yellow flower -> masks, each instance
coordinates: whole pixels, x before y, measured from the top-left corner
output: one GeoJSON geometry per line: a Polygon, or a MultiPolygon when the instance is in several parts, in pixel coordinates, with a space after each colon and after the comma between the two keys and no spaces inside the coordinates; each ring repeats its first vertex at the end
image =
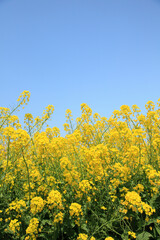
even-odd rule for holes
{"type": "Polygon", "coordinates": [[[84,193],[88,193],[92,188],[92,187],[89,181],[87,180],[82,180],[79,184],[79,186],[80,190],[84,193]]]}
{"type": "Polygon", "coordinates": [[[103,206],[100,208],[103,210],[107,210],[107,208],[103,206]]]}
{"type": "Polygon", "coordinates": [[[15,232],[20,230],[20,225],[21,223],[17,221],[19,220],[15,219],[13,220],[11,220],[9,226],[9,228],[14,234],[15,232]]]}
{"type": "Polygon", "coordinates": [[[66,115],[67,121],[72,117],[72,113],[70,109],[67,109],[66,112],[65,117],[66,115]]]}
{"type": "Polygon", "coordinates": [[[70,212],[70,216],[76,216],[83,215],[82,209],[80,204],[76,203],[72,203],[70,207],[69,206],[70,211],[69,209],[70,212]]]}
{"type": "Polygon", "coordinates": [[[96,240],[93,236],[89,239],[92,240],[96,240]]]}
{"type": "Polygon", "coordinates": [[[68,123],[64,123],[63,125],[64,127],[64,131],[68,132],[69,131],[71,130],[69,124],[68,123]]]}
{"type": "Polygon", "coordinates": [[[104,239],[106,240],[113,240],[115,239],[111,237],[107,237],[107,238],[104,239]]]}
{"type": "Polygon", "coordinates": [[[25,102],[26,105],[29,100],[30,96],[30,92],[25,90],[25,91],[22,92],[17,101],[19,101],[22,106],[25,102]],[[27,102],[26,103],[26,101],[27,101],[27,102]]]}
{"type": "Polygon", "coordinates": [[[62,198],[61,193],[56,190],[52,190],[49,194],[47,198],[47,202],[49,206],[49,209],[52,209],[56,207],[59,209],[63,209],[62,200],[62,198]]]}
{"type": "Polygon", "coordinates": [[[6,209],[6,213],[9,214],[9,212],[13,211],[17,212],[17,216],[20,216],[22,212],[26,209],[26,204],[24,200],[22,200],[16,201],[18,200],[14,201],[9,204],[9,208],[6,209]]]}
{"type": "Polygon", "coordinates": [[[128,234],[129,235],[133,237],[134,238],[136,238],[136,234],[133,232],[129,231],[128,234]]]}
{"type": "Polygon", "coordinates": [[[77,240],[87,240],[88,239],[88,235],[80,233],[77,238],[77,240]]]}
{"type": "Polygon", "coordinates": [[[30,221],[28,228],[26,230],[26,234],[30,235],[30,238],[29,236],[25,238],[25,240],[29,239],[36,240],[36,235],[38,234],[38,230],[39,220],[36,218],[32,218],[30,221]]]}
{"type": "Polygon", "coordinates": [[[80,218],[83,214],[82,209],[80,204],[76,203],[72,203],[70,207],[69,208],[70,215],[73,219],[74,218],[75,222],[79,227],[80,225],[79,221],[80,223],[80,218]]]}
{"type": "Polygon", "coordinates": [[[62,225],[63,221],[63,214],[64,213],[60,212],[57,214],[56,215],[54,218],[54,223],[61,223],[62,225]]]}
{"type": "Polygon", "coordinates": [[[31,213],[35,215],[37,213],[42,211],[44,207],[44,202],[42,198],[40,197],[34,197],[31,201],[31,207],[30,205],[31,210],[30,208],[31,213]]]}
{"type": "Polygon", "coordinates": [[[142,205],[144,212],[145,210],[146,215],[151,216],[155,211],[155,209],[154,209],[149,205],[143,202],[142,201],[142,205]]]}

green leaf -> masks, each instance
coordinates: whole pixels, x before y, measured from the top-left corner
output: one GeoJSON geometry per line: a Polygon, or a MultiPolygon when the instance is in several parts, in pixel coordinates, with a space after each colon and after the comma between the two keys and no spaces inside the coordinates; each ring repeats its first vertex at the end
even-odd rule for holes
{"type": "Polygon", "coordinates": [[[128,240],[128,233],[123,233],[121,236],[122,239],[124,240],[128,240]]]}
{"type": "Polygon", "coordinates": [[[87,233],[88,233],[88,229],[86,224],[82,224],[81,227],[81,229],[85,231],[87,233]]]}
{"type": "Polygon", "coordinates": [[[42,225],[49,224],[47,225],[52,225],[51,221],[49,220],[42,220],[42,225]]]}
{"type": "Polygon", "coordinates": [[[71,222],[71,227],[74,228],[75,227],[75,223],[71,222]]]}
{"type": "Polygon", "coordinates": [[[154,223],[155,223],[155,219],[151,219],[147,222],[146,226],[151,224],[154,223]]]}
{"type": "Polygon", "coordinates": [[[160,235],[160,227],[156,225],[155,227],[158,234],[160,235]]]}
{"type": "Polygon", "coordinates": [[[152,234],[151,234],[148,232],[143,232],[139,234],[138,234],[136,239],[139,240],[149,240],[151,236],[152,237],[153,237],[152,234]]]}
{"type": "Polygon", "coordinates": [[[44,233],[41,233],[37,236],[43,238],[44,239],[48,239],[45,235],[44,233]]]}
{"type": "Polygon", "coordinates": [[[100,222],[104,224],[105,223],[107,223],[106,219],[104,218],[100,218],[100,222]]]}

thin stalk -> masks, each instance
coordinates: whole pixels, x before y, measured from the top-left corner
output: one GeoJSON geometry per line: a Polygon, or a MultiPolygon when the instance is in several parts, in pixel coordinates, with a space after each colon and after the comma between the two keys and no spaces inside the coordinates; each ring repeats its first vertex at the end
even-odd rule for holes
{"type": "Polygon", "coordinates": [[[30,208],[31,194],[31,189],[30,180],[29,169],[25,158],[24,155],[23,148],[22,150],[22,155],[27,171],[27,177],[29,188],[29,206],[30,208]]]}

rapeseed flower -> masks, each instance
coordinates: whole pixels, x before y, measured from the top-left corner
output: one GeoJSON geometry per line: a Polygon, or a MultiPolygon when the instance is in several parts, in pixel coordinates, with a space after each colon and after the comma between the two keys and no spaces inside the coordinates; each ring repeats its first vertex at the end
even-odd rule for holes
{"type": "Polygon", "coordinates": [[[30,209],[31,213],[35,215],[37,213],[42,211],[44,207],[44,202],[42,198],[40,197],[34,197],[31,201],[30,209]]]}
{"type": "Polygon", "coordinates": [[[60,192],[56,190],[52,190],[49,194],[47,198],[47,202],[49,209],[51,209],[55,208],[55,207],[59,209],[63,209],[62,200],[62,196],[60,192]]]}
{"type": "Polygon", "coordinates": [[[9,230],[11,230],[15,235],[15,233],[20,231],[20,225],[21,223],[17,220],[19,219],[13,219],[15,220],[11,220],[9,226],[9,230]]]}

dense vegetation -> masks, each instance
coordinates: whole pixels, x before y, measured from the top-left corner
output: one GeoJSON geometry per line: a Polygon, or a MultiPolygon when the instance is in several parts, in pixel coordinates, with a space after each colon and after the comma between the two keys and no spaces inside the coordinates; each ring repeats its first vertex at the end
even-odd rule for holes
{"type": "Polygon", "coordinates": [[[128,105],[123,105],[119,110],[115,110],[110,118],[101,117],[98,113],[92,114],[90,107],[83,103],[81,107],[82,113],[80,117],[76,119],[76,124],[74,128],[70,109],[66,110],[66,122],[64,126],[66,137],[61,137],[58,127],[44,128],[46,122],[54,111],[54,107],[50,104],[44,111],[42,117],[33,118],[31,114],[25,114],[25,128],[22,129],[17,116],[13,115],[15,111],[29,101],[30,93],[25,90],[19,98],[17,105],[13,111],[5,107],[0,107],[0,239],[40,240],[44,239],[53,240],[121,240],[135,239],[142,240],[153,239],[160,240],[160,111],[160,98],[155,109],[154,102],[150,101],[146,104],[147,113],[143,115],[137,105],[133,105],[131,110],[128,105]]]}

